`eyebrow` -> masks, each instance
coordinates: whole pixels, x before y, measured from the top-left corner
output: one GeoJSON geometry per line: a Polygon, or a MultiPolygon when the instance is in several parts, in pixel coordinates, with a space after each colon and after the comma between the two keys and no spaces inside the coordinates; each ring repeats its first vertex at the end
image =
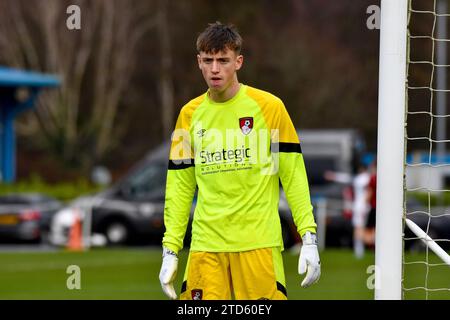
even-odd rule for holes
{"type": "MultiPolygon", "coordinates": [[[[228,61],[231,59],[228,57],[220,57],[216,59],[219,61],[228,61]]],[[[215,59],[212,57],[203,57],[202,60],[205,61],[210,61],[215,59]]]]}

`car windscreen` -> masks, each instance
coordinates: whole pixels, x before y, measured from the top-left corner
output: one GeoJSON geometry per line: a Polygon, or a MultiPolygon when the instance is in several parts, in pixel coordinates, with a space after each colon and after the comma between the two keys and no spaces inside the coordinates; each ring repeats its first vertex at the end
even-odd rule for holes
{"type": "Polygon", "coordinates": [[[122,185],[127,189],[127,193],[131,196],[138,198],[145,198],[151,195],[160,190],[164,190],[167,172],[167,164],[159,162],[149,162],[144,164],[135,170],[123,181],[122,185]]]}

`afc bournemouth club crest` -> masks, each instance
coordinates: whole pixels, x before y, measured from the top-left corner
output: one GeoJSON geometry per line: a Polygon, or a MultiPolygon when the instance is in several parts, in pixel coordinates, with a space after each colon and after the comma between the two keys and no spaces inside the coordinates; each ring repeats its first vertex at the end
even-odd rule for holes
{"type": "Polygon", "coordinates": [[[241,130],[244,135],[248,135],[251,131],[253,127],[253,117],[245,117],[239,119],[239,123],[241,130]]]}
{"type": "Polygon", "coordinates": [[[203,292],[201,289],[193,289],[192,291],[191,289],[191,294],[192,300],[202,300],[203,292]]]}

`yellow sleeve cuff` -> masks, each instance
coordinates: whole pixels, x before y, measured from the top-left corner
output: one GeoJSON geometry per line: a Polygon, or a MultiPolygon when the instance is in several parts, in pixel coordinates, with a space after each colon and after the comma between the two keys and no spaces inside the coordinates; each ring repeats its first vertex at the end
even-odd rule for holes
{"type": "Polygon", "coordinates": [[[179,250],[180,249],[175,246],[169,243],[163,243],[163,246],[174,252],[178,255],[179,250]]]}
{"type": "Polygon", "coordinates": [[[304,236],[306,232],[316,233],[316,228],[314,227],[309,227],[307,228],[306,228],[299,230],[298,231],[301,237],[303,237],[304,236]]]}

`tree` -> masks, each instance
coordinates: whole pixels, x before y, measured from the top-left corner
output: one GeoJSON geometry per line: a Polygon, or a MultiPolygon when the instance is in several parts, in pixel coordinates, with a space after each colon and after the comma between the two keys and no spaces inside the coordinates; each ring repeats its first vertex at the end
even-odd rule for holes
{"type": "Polygon", "coordinates": [[[97,162],[102,160],[119,142],[128,125],[126,113],[119,113],[119,109],[137,61],[136,48],[143,35],[158,24],[157,17],[148,17],[148,7],[154,6],[153,2],[136,2],[132,5],[127,1],[122,0],[70,1],[51,0],[43,1],[27,1],[5,0],[0,3],[0,61],[12,67],[25,68],[59,74],[62,78],[62,86],[56,90],[45,92],[40,96],[39,105],[32,114],[24,117],[18,127],[19,134],[36,137],[44,145],[67,162],[88,169],[97,162]],[[66,26],[66,20],[69,16],[65,9],[73,3],[81,8],[81,30],[69,30],[66,26]]]}

